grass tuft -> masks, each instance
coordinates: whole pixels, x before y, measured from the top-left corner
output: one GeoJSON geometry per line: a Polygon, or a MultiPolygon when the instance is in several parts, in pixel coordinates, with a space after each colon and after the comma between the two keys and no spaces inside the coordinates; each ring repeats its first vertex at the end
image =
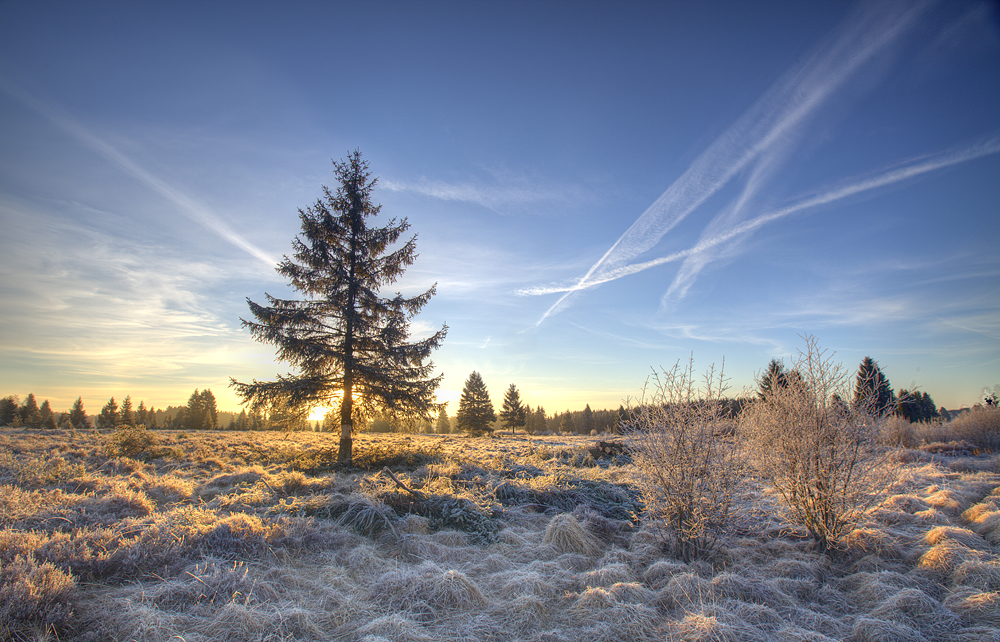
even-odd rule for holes
{"type": "Polygon", "coordinates": [[[562,553],[576,553],[591,557],[598,555],[600,551],[598,544],[593,537],[582,528],[576,517],[571,514],[561,514],[552,518],[545,530],[543,539],[544,543],[552,545],[555,549],[562,553]]]}

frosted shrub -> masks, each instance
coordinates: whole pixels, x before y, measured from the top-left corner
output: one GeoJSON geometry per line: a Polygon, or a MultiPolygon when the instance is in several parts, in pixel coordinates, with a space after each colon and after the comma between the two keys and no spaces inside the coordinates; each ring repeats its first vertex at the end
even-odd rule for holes
{"type": "Polygon", "coordinates": [[[632,439],[632,458],[639,471],[640,489],[646,505],[648,518],[665,529],[673,554],[686,561],[709,555],[714,551],[730,518],[733,498],[744,478],[744,461],[732,437],[734,424],[725,411],[722,396],[726,389],[722,370],[716,376],[714,366],[705,373],[703,390],[695,383],[692,358],[685,367],[679,363],[669,370],[654,373],[648,381],[640,402],[626,410],[623,426],[632,439]]]}
{"type": "Polygon", "coordinates": [[[977,448],[993,452],[1000,452],[1000,408],[993,406],[977,406],[961,414],[946,425],[954,439],[968,441],[977,448]]]}
{"type": "Polygon", "coordinates": [[[806,349],[799,353],[791,376],[783,386],[775,386],[743,412],[741,429],[761,474],[773,486],[786,509],[788,520],[805,527],[823,553],[852,530],[868,508],[881,498],[894,479],[894,468],[888,457],[875,411],[875,400],[863,398],[851,405],[843,400],[852,398],[851,375],[824,350],[820,349],[814,337],[806,335],[806,349]]]}
{"type": "Polygon", "coordinates": [[[158,443],[157,436],[147,430],[144,425],[123,425],[116,427],[105,445],[106,453],[112,457],[123,457],[136,458],[153,456],[158,443]]]}

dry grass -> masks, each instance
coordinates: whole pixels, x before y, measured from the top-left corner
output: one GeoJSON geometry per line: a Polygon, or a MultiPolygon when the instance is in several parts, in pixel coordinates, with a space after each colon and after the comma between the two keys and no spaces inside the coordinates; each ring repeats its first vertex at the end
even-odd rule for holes
{"type": "Polygon", "coordinates": [[[666,553],[656,529],[643,520],[635,465],[573,466],[573,456],[541,458],[532,452],[585,452],[587,440],[562,437],[483,439],[387,436],[377,451],[389,458],[396,444],[404,452],[436,452],[437,460],[397,470],[400,480],[425,498],[420,502],[383,475],[360,471],[310,473],[295,463],[324,448],[323,435],[156,434],[158,447],[169,449],[169,458],[112,457],[104,447],[109,435],[0,431],[7,458],[0,457],[0,639],[89,641],[341,640],[350,642],[512,640],[539,642],[607,640],[940,640],[951,642],[991,639],[1000,627],[1000,568],[993,536],[1000,524],[1000,476],[988,471],[954,472],[947,461],[908,464],[900,485],[881,506],[866,513],[837,555],[817,554],[803,530],[781,520],[769,502],[769,487],[751,487],[739,501],[755,506],[757,518],[708,560],[685,562],[666,553]]]}

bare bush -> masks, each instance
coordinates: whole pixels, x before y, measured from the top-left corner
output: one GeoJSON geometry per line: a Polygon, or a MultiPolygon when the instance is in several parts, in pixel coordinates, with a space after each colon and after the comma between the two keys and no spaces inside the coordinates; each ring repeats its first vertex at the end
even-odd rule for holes
{"type": "Polygon", "coordinates": [[[632,458],[639,471],[638,478],[648,517],[666,529],[673,554],[687,561],[709,555],[715,550],[730,519],[733,499],[744,478],[745,471],[744,460],[733,439],[734,423],[726,411],[722,397],[726,387],[722,369],[716,377],[714,366],[705,373],[703,390],[696,384],[692,357],[684,367],[679,362],[672,368],[652,375],[638,404],[627,409],[624,426],[632,440],[632,458]]]}
{"type": "Polygon", "coordinates": [[[944,426],[950,433],[951,439],[970,442],[978,449],[982,449],[994,452],[1000,451],[1000,408],[993,406],[977,406],[963,413],[944,426]]]}
{"type": "Polygon", "coordinates": [[[825,552],[852,531],[867,509],[880,499],[893,481],[895,469],[887,455],[877,418],[875,399],[861,398],[852,405],[843,400],[851,398],[851,374],[833,360],[833,354],[819,347],[816,338],[806,334],[804,351],[800,352],[793,369],[798,375],[785,386],[772,389],[742,414],[741,431],[750,447],[760,472],[775,488],[791,521],[806,528],[821,551],[825,552]]]}

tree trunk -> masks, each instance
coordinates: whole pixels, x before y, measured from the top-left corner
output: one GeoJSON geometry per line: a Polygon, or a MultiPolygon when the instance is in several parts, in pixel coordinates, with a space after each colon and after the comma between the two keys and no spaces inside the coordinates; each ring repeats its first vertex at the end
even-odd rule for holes
{"type": "Polygon", "coordinates": [[[345,373],[344,382],[344,396],[341,406],[341,435],[338,456],[338,463],[344,465],[351,465],[353,460],[352,445],[353,447],[353,424],[352,420],[353,408],[353,392],[352,377],[350,373],[345,373]]]}
{"type": "Polygon", "coordinates": [[[341,421],[341,435],[338,456],[338,464],[351,465],[353,460],[352,448],[353,444],[352,437],[352,433],[353,427],[350,421],[345,422],[341,421]]]}

